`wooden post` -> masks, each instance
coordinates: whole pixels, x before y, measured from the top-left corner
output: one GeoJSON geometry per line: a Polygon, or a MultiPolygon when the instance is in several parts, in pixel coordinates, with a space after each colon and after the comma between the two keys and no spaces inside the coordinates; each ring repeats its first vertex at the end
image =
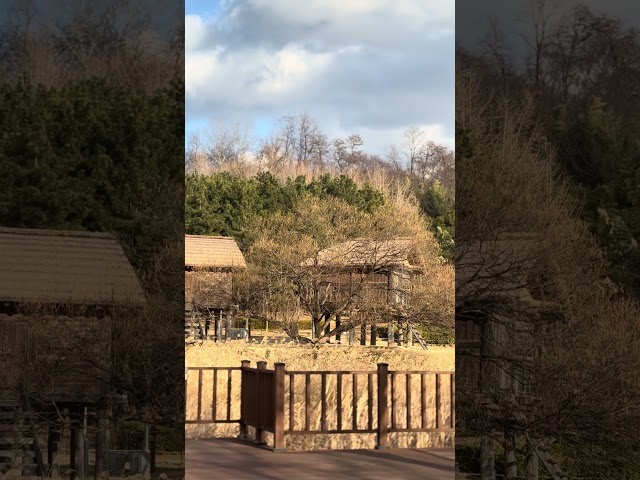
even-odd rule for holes
{"type": "Polygon", "coordinates": [[[364,346],[366,345],[367,339],[367,325],[364,323],[362,323],[360,329],[360,344],[364,346]]]}
{"type": "Polygon", "coordinates": [[[243,370],[241,372],[241,386],[240,384],[241,392],[240,421],[240,425],[239,438],[245,440],[248,436],[248,429],[245,421],[247,414],[246,410],[248,397],[247,393],[246,384],[243,377],[245,377],[244,369],[249,368],[250,366],[250,361],[248,360],[241,361],[241,366],[243,370]]]}
{"type": "Polygon", "coordinates": [[[377,345],[376,344],[377,336],[377,324],[375,323],[374,322],[371,326],[371,340],[370,344],[373,346],[377,345]]]}
{"type": "Polygon", "coordinates": [[[59,422],[56,420],[49,424],[47,452],[47,459],[49,467],[49,472],[46,473],[51,475],[49,476],[56,477],[59,470],[57,467],[56,460],[59,451],[61,435],[60,426],[59,422]]]}
{"type": "Polygon", "coordinates": [[[229,337],[229,332],[231,328],[231,313],[229,309],[225,310],[225,342],[229,337]]]}
{"type": "Polygon", "coordinates": [[[77,441],[77,427],[70,422],[69,425],[70,440],[69,444],[70,460],[70,480],[77,480],[77,468],[75,450],[76,445],[77,441]]]}
{"type": "Polygon", "coordinates": [[[335,322],[336,328],[336,343],[339,344],[341,343],[341,339],[342,333],[340,329],[341,325],[341,315],[336,315],[336,324],[335,322]]]}
{"type": "Polygon", "coordinates": [[[150,432],[149,425],[145,423],[144,426],[144,441],[142,455],[143,460],[142,471],[142,476],[143,480],[150,480],[151,476],[150,471],[150,432]]]}
{"type": "Polygon", "coordinates": [[[109,410],[108,405],[101,405],[98,409],[97,421],[96,440],[95,467],[95,479],[97,480],[103,472],[108,471],[108,466],[107,461],[109,453],[110,436],[109,427],[109,410]]]}
{"type": "Polygon", "coordinates": [[[214,320],[215,336],[216,342],[221,342],[222,340],[222,328],[221,315],[219,310],[214,310],[213,312],[214,320]],[[215,313],[218,312],[217,314],[215,313]]]}
{"type": "Polygon", "coordinates": [[[349,345],[353,345],[355,342],[356,332],[355,327],[352,327],[349,331],[348,342],[349,340],[349,345]]]}
{"type": "Polygon", "coordinates": [[[150,429],[150,444],[149,442],[150,450],[150,472],[151,474],[155,473],[156,467],[156,456],[157,434],[157,427],[153,424],[150,429]]]}
{"type": "Polygon", "coordinates": [[[515,450],[516,446],[516,441],[515,432],[508,430],[504,431],[505,447],[505,464],[506,462],[505,480],[514,480],[517,475],[517,463],[515,450]]]}
{"type": "Polygon", "coordinates": [[[490,434],[484,434],[481,439],[480,454],[480,480],[495,480],[496,476],[495,465],[495,441],[490,434]]]}
{"type": "Polygon", "coordinates": [[[538,480],[539,476],[539,459],[536,450],[535,445],[531,442],[527,442],[529,451],[527,462],[526,480],[538,480]]]}
{"type": "Polygon", "coordinates": [[[85,459],[84,451],[86,442],[85,441],[84,432],[82,428],[77,428],[75,438],[76,441],[74,446],[73,455],[75,456],[76,474],[76,480],[84,480],[86,477],[86,472],[84,459],[85,459]]]}
{"type": "MultiPolygon", "coordinates": [[[[255,442],[258,444],[265,444],[263,437],[263,430],[258,426],[256,426],[255,431],[255,442]]],[[[258,395],[262,395],[262,384],[263,378],[259,371],[258,374],[258,380],[257,384],[258,390],[258,395]]],[[[257,364],[257,370],[265,370],[267,361],[258,361],[257,364]]],[[[258,402],[258,407],[259,411],[258,418],[263,418],[260,411],[263,409],[263,402],[258,402]]]]}
{"type": "Polygon", "coordinates": [[[275,398],[274,402],[275,410],[274,439],[274,452],[280,452],[285,450],[284,421],[285,397],[284,393],[285,371],[285,363],[275,363],[275,398]]]}
{"type": "Polygon", "coordinates": [[[378,363],[377,373],[378,389],[378,417],[377,440],[376,449],[385,449],[389,448],[388,442],[389,436],[389,420],[388,397],[388,364],[384,363],[378,363]]]}

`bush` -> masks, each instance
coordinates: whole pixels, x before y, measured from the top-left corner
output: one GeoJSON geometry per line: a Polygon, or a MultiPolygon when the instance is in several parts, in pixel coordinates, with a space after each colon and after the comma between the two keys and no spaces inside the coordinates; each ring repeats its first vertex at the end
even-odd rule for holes
{"type": "MultiPolygon", "coordinates": [[[[124,422],[118,425],[116,433],[116,448],[124,450],[141,450],[144,445],[145,424],[141,422],[124,422]]],[[[174,429],[160,426],[156,428],[156,451],[180,452],[184,450],[184,430],[180,429],[174,429]]]]}

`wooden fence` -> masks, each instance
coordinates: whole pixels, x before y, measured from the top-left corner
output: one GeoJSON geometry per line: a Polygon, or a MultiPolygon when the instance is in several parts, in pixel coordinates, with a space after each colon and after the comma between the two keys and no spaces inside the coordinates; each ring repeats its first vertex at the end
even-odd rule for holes
{"type": "Polygon", "coordinates": [[[253,441],[264,444],[263,435],[265,431],[273,434],[273,451],[285,450],[285,435],[344,434],[376,433],[376,449],[389,448],[389,434],[399,432],[453,433],[455,429],[455,373],[450,371],[390,371],[385,363],[378,364],[377,371],[286,371],[284,363],[276,363],[273,370],[266,370],[266,362],[257,362],[257,368],[250,368],[250,361],[243,361],[241,367],[188,367],[187,380],[197,374],[196,409],[195,418],[187,419],[186,424],[239,423],[241,438],[249,439],[248,426],[255,430],[253,441]],[[213,371],[210,414],[203,415],[203,375],[205,371],[213,371]],[[319,379],[320,419],[312,418],[312,397],[318,393],[312,386],[314,379],[319,379]],[[240,416],[232,416],[231,402],[239,389],[240,416]],[[328,397],[327,386],[329,378],[335,379],[335,394],[328,397]],[[226,407],[224,412],[219,411],[221,395],[225,397],[222,402],[226,407]],[[234,371],[240,371],[240,377],[233,383],[234,371]],[[218,387],[221,383],[227,386],[222,393],[218,387]],[[366,412],[359,403],[366,399],[366,412]],[[359,413],[364,413],[365,421],[360,420],[359,413]],[[433,409],[428,408],[428,403],[434,403],[433,409]],[[329,426],[329,416],[333,420],[329,426]]]}

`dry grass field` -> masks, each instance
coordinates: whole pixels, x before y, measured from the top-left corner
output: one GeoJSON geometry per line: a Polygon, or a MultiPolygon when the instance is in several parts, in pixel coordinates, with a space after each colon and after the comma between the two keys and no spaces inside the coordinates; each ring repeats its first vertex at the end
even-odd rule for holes
{"type": "MultiPolygon", "coordinates": [[[[208,343],[187,347],[186,367],[237,367],[242,360],[251,360],[253,367],[256,361],[266,361],[268,370],[277,362],[284,362],[287,370],[306,371],[364,370],[375,371],[378,363],[389,363],[389,370],[434,371],[454,371],[455,347],[431,347],[427,351],[417,348],[366,347],[341,345],[303,346],[293,344],[273,345],[248,344],[243,341],[230,341],[222,344],[208,343]]],[[[355,434],[287,435],[287,448],[291,450],[324,449],[369,448],[375,447],[375,434],[355,434]]],[[[450,445],[451,439],[442,434],[421,433],[397,433],[390,435],[391,446],[418,448],[450,445]]],[[[215,425],[186,425],[187,438],[229,437],[238,435],[238,424],[219,424],[215,425]]],[[[367,375],[359,375],[356,390],[356,426],[365,428],[368,421],[367,375]]],[[[342,426],[347,429],[353,424],[353,383],[351,374],[342,378],[342,426]]],[[[293,414],[294,429],[302,429],[305,421],[304,408],[304,376],[295,376],[293,414]]],[[[330,429],[337,428],[337,375],[328,375],[326,387],[327,401],[327,424],[330,429]]],[[[420,427],[421,418],[420,375],[411,375],[411,427],[420,427]]],[[[211,418],[213,401],[213,373],[205,370],[203,377],[201,418],[211,418]]],[[[320,375],[312,375],[310,428],[320,428],[320,375]]],[[[227,413],[228,377],[221,371],[217,378],[216,419],[223,418],[227,413]]],[[[198,373],[193,371],[188,374],[187,401],[187,419],[196,419],[197,413],[198,373]]],[[[398,376],[396,397],[399,407],[397,413],[398,427],[406,428],[406,376],[398,376]]],[[[435,376],[429,375],[427,381],[426,413],[428,427],[435,427],[435,376]]],[[[240,371],[234,371],[231,377],[231,418],[238,418],[240,406],[240,371]]],[[[445,411],[450,411],[450,384],[448,376],[443,375],[441,401],[445,411]]],[[[289,379],[286,377],[285,400],[285,429],[289,429],[289,379]]],[[[373,419],[377,416],[376,379],[374,374],[373,419]]],[[[441,416],[443,426],[450,422],[450,412],[441,416]]],[[[267,443],[272,441],[267,433],[267,443]]]]}

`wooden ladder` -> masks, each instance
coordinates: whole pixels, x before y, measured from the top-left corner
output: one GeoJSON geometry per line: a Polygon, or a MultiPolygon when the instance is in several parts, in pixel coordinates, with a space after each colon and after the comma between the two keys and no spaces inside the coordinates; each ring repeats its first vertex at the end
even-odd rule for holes
{"type": "Polygon", "coordinates": [[[423,349],[428,349],[428,345],[424,339],[417,330],[412,324],[408,324],[408,330],[412,333],[414,340],[415,338],[423,349]]]}

